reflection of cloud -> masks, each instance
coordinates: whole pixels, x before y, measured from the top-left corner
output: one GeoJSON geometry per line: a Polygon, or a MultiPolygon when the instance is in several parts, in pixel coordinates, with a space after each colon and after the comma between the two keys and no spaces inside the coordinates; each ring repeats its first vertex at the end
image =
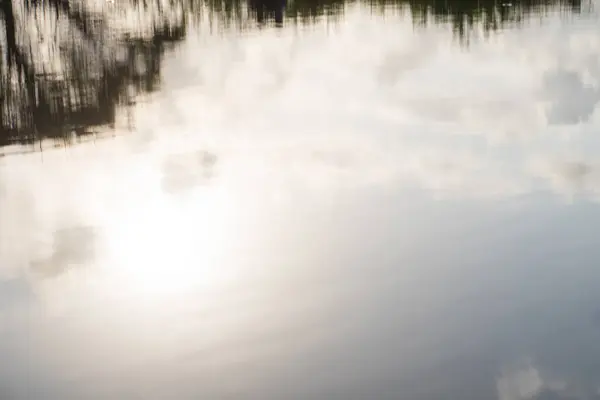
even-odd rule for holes
{"type": "Polygon", "coordinates": [[[167,157],[163,165],[162,174],[163,172],[162,187],[167,192],[178,192],[201,184],[211,179],[214,173],[214,168],[218,158],[215,154],[205,151],[192,152],[179,154],[174,154],[167,157]]]}
{"type": "Polygon", "coordinates": [[[31,262],[31,269],[34,273],[48,277],[60,275],[75,266],[81,266],[93,259],[95,251],[96,239],[96,234],[94,229],[90,227],[77,227],[73,228],[60,230],[53,234],[53,250],[51,256],[44,259],[31,262]]]}
{"type": "Polygon", "coordinates": [[[531,162],[530,166],[530,170],[535,177],[540,178],[548,183],[553,190],[565,195],[585,194],[597,197],[600,193],[600,165],[591,162],[583,161],[572,161],[539,159],[531,162]]]}
{"type": "Polygon", "coordinates": [[[542,27],[527,35],[509,32],[496,42],[475,45],[466,53],[460,54],[450,51],[439,51],[444,48],[438,45],[438,51],[433,53],[427,50],[430,46],[407,53],[403,59],[390,49],[378,74],[380,80],[386,77],[394,82],[398,107],[423,120],[454,123],[459,124],[463,131],[479,133],[489,137],[496,133],[503,137],[531,137],[542,129],[556,125],[568,125],[589,122],[600,99],[600,70],[597,54],[600,47],[596,32],[584,29],[572,31],[568,25],[559,30],[560,34],[555,37],[555,33],[542,27]],[[553,42],[541,47],[539,40],[553,42]]]}
{"type": "Polygon", "coordinates": [[[597,384],[585,385],[580,382],[569,382],[568,380],[551,378],[530,362],[516,364],[510,368],[505,369],[497,380],[498,400],[589,400],[600,399],[600,395],[597,391],[597,384]]]}
{"type": "Polygon", "coordinates": [[[407,49],[394,49],[385,55],[379,69],[378,78],[381,83],[386,84],[394,84],[397,80],[401,78],[403,74],[412,70],[416,70],[424,65],[435,53],[437,43],[434,41],[429,41],[429,43],[413,43],[414,47],[407,49]]]}
{"type": "Polygon", "coordinates": [[[499,400],[528,400],[533,398],[542,391],[543,382],[538,371],[530,365],[524,365],[514,369],[510,369],[504,372],[497,382],[497,387],[499,400]]]}
{"type": "Polygon", "coordinates": [[[552,102],[547,110],[547,119],[550,124],[574,124],[587,121],[591,117],[600,98],[600,93],[594,86],[584,83],[581,75],[577,71],[559,70],[550,71],[546,73],[543,80],[544,96],[548,98],[552,102]]]}

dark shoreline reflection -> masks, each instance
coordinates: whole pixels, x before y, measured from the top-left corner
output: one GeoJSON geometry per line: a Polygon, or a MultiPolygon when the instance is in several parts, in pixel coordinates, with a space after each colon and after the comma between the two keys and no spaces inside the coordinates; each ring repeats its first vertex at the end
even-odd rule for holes
{"type": "MultiPolygon", "coordinates": [[[[208,1],[204,3],[188,0],[166,2],[161,0],[127,0],[116,2],[108,0],[104,6],[93,8],[84,0],[69,2],[65,0],[13,0],[1,2],[0,10],[0,147],[12,144],[32,144],[45,139],[63,139],[85,135],[98,130],[114,129],[118,111],[133,104],[139,96],[156,91],[160,88],[161,62],[167,50],[185,39],[188,21],[197,21],[204,10],[211,19],[240,22],[239,27],[309,23],[321,17],[343,18],[344,7],[355,1],[337,0],[246,0],[208,1]],[[110,22],[114,19],[127,13],[141,21],[140,26],[122,28],[110,22]]],[[[378,15],[393,10],[410,13],[416,26],[432,23],[450,23],[462,42],[468,41],[469,31],[480,25],[489,33],[508,24],[517,24],[531,15],[544,14],[554,10],[570,13],[580,13],[582,8],[579,0],[530,0],[507,3],[476,0],[459,1],[455,0],[376,0],[367,2],[378,15]]]]}

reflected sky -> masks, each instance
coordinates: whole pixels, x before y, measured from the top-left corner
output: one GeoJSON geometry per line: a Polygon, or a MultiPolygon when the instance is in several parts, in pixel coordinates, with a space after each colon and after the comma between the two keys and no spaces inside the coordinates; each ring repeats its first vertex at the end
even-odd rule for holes
{"type": "MultiPolygon", "coordinates": [[[[593,3],[581,13],[567,13],[561,4],[538,6],[490,32],[480,18],[471,23],[468,44],[458,39],[452,12],[423,25],[415,24],[415,12],[373,12],[373,3],[344,4],[343,12],[319,12],[309,24],[286,23],[294,7],[331,9],[330,5],[286,4],[280,24],[268,15],[251,27],[248,19],[224,19],[236,26],[225,25],[216,5],[168,30],[159,13],[145,10],[151,17],[126,39],[103,42],[107,56],[90,87],[98,89],[110,81],[111,110],[116,113],[126,102],[126,123],[70,142],[49,134],[41,143],[4,146],[0,160],[0,398],[12,399],[414,399],[583,400],[600,398],[600,296],[599,277],[600,175],[596,147],[600,38],[593,3]],[[154,66],[150,73],[110,51],[123,48],[154,66]],[[122,89],[136,86],[125,101],[122,89]]],[[[88,126],[110,125],[111,115],[88,126]]],[[[51,129],[69,125],[57,119],[51,129]]]]}

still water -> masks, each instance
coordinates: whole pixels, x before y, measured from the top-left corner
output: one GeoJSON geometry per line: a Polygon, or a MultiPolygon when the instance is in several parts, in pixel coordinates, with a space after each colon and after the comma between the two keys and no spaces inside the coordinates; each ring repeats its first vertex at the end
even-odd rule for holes
{"type": "Polygon", "coordinates": [[[472,2],[342,2],[338,0],[243,2],[64,2],[52,0],[43,3],[4,1],[0,28],[0,301],[0,399],[65,400],[106,399],[459,400],[600,400],[600,116],[600,39],[598,3],[472,2]]]}

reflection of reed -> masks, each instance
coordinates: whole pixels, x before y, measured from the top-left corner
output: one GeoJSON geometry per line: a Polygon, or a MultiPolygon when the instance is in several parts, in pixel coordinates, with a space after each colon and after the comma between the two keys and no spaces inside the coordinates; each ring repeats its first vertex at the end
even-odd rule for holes
{"type": "Polygon", "coordinates": [[[483,26],[486,32],[493,31],[508,23],[517,23],[533,13],[544,13],[551,9],[560,9],[578,13],[581,7],[580,0],[515,0],[508,4],[490,0],[206,0],[122,0],[118,2],[101,2],[103,6],[93,8],[91,0],[3,0],[0,4],[0,146],[12,143],[28,143],[47,138],[53,139],[84,135],[100,127],[114,127],[118,108],[130,105],[138,95],[156,90],[159,86],[161,63],[166,47],[184,39],[187,21],[198,21],[202,10],[207,11],[210,20],[241,28],[265,24],[308,23],[319,17],[342,18],[345,5],[358,1],[367,2],[375,12],[383,13],[391,9],[409,11],[416,25],[444,22],[450,23],[461,39],[466,39],[474,25],[483,26]],[[121,26],[111,23],[120,16],[125,23],[121,26]],[[140,21],[133,26],[125,26],[131,20],[140,21]]]}
{"type": "Polygon", "coordinates": [[[159,0],[154,4],[132,2],[124,5],[138,13],[141,20],[147,17],[148,25],[119,34],[115,27],[110,28],[106,20],[111,16],[105,9],[92,10],[68,0],[51,0],[47,1],[27,0],[21,1],[2,1],[0,8],[0,47],[3,53],[0,59],[0,146],[12,143],[30,143],[38,139],[62,137],[87,133],[94,127],[114,126],[117,107],[132,103],[136,95],[158,89],[161,59],[168,44],[183,40],[185,33],[185,18],[161,20],[164,9],[159,0]]]}
{"type": "MultiPolygon", "coordinates": [[[[581,8],[581,0],[429,0],[290,0],[285,8],[285,17],[290,20],[305,22],[322,16],[335,17],[341,16],[346,5],[357,2],[365,3],[370,6],[373,11],[383,13],[391,9],[407,10],[411,14],[416,25],[422,25],[430,22],[435,23],[449,22],[460,36],[464,37],[475,24],[481,23],[485,31],[496,30],[509,23],[517,23],[523,20],[530,14],[543,14],[549,11],[558,9],[570,12],[579,12],[581,8]]],[[[259,8],[267,9],[271,18],[274,22],[279,8],[284,6],[285,0],[261,0],[259,8]]]]}
{"type": "Polygon", "coordinates": [[[580,0],[499,0],[495,1],[485,0],[459,0],[455,1],[427,0],[405,0],[409,7],[415,23],[420,24],[447,22],[451,23],[454,30],[462,40],[468,39],[469,32],[475,25],[480,24],[485,32],[495,31],[508,24],[519,24],[529,15],[538,14],[545,14],[552,11],[580,12],[581,6],[580,0]]]}

